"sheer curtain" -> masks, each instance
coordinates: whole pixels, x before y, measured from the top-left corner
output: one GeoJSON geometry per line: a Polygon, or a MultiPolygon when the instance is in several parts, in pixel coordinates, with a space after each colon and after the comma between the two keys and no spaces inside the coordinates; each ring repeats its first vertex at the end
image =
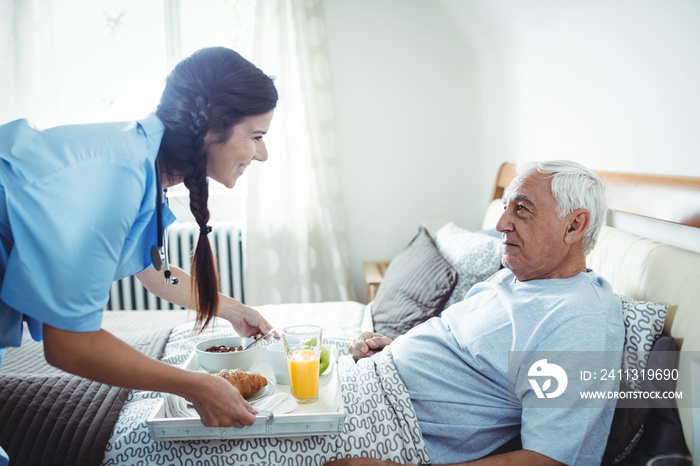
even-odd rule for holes
{"type": "Polygon", "coordinates": [[[50,0],[38,0],[29,2],[16,0],[1,0],[0,5],[0,71],[0,122],[4,122],[22,117],[32,117],[32,120],[48,121],[56,112],[56,103],[52,96],[55,90],[53,84],[43,78],[52,75],[55,71],[55,66],[52,30],[52,9],[50,0]],[[28,114],[30,108],[34,109],[32,113],[28,114]]]}
{"type": "Polygon", "coordinates": [[[280,97],[267,141],[269,161],[251,166],[248,172],[247,219],[245,278],[246,302],[253,305],[271,303],[328,301],[353,299],[347,268],[348,259],[345,242],[344,213],[337,180],[339,164],[334,147],[332,124],[333,114],[330,96],[330,78],[321,1],[265,0],[258,2],[257,7],[253,61],[267,73],[275,77],[280,97]]]}

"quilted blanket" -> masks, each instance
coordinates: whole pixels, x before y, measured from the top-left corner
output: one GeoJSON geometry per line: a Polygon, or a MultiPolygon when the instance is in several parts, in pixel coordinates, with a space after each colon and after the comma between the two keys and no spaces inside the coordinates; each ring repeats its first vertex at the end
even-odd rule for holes
{"type": "MultiPolygon", "coordinates": [[[[368,456],[405,463],[428,462],[428,456],[407,391],[394,366],[388,351],[356,363],[346,353],[339,357],[337,366],[346,413],[343,429],[340,434],[287,438],[262,438],[233,440],[155,441],[151,439],[146,420],[159,403],[160,394],[149,392],[132,392],[120,416],[106,450],[103,466],[157,464],[181,465],[190,464],[297,466],[321,465],[327,460],[355,456],[368,456]]],[[[171,364],[182,364],[200,338],[210,338],[218,332],[225,332],[226,328],[214,325],[205,335],[193,336],[187,326],[173,330],[162,360],[171,364]]],[[[324,344],[335,343],[338,348],[347,348],[348,341],[324,339],[324,344]]]]}

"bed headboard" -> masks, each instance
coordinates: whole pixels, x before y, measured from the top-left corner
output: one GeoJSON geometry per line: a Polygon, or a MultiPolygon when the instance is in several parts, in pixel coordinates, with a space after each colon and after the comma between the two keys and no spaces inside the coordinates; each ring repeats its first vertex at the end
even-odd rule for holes
{"type": "MultiPolygon", "coordinates": [[[[669,304],[669,310],[665,320],[664,332],[674,337],[681,350],[680,364],[681,372],[677,387],[689,398],[695,396],[695,400],[686,399],[679,410],[687,445],[700,458],[700,378],[692,376],[691,366],[696,366],[700,374],[700,261],[700,178],[677,176],[595,171],[606,185],[609,210],[614,214],[608,216],[608,225],[604,226],[594,250],[587,258],[588,266],[607,279],[616,293],[640,300],[669,304]],[[643,220],[622,225],[615,215],[620,213],[643,220]]],[[[492,201],[500,199],[505,189],[516,175],[515,163],[504,163],[499,170],[492,195],[492,201]]],[[[484,228],[493,228],[502,209],[495,201],[487,212],[484,228]]]]}
{"type": "MultiPolygon", "coordinates": [[[[609,209],[613,211],[622,212],[658,220],[670,222],[695,228],[700,228],[700,178],[679,176],[630,173],[606,171],[594,171],[606,185],[609,209]]],[[[503,163],[499,169],[492,195],[491,200],[501,199],[505,189],[516,175],[516,164],[510,163],[503,163]]]]}

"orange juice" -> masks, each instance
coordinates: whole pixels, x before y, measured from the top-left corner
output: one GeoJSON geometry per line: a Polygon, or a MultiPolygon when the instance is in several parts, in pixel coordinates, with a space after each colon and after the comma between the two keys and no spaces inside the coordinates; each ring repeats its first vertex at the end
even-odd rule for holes
{"type": "Polygon", "coordinates": [[[311,350],[294,350],[288,360],[291,394],[301,403],[308,403],[316,401],[318,397],[319,379],[319,355],[315,352],[311,350]]]}

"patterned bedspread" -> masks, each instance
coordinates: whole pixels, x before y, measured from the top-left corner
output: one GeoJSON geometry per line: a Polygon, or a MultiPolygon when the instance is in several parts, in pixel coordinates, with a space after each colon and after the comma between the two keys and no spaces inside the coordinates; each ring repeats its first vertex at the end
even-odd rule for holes
{"type": "MultiPolygon", "coordinates": [[[[327,460],[355,456],[368,456],[405,463],[428,462],[428,456],[406,388],[400,379],[388,352],[384,352],[356,363],[345,353],[338,358],[338,370],[346,412],[344,428],[340,434],[289,438],[270,438],[198,441],[154,441],[150,436],[146,421],[159,402],[160,394],[151,392],[132,392],[124,407],[107,446],[103,465],[189,464],[297,466],[320,465],[327,460]]],[[[202,335],[193,336],[188,325],[178,327],[172,333],[162,359],[166,363],[179,365],[183,363],[197,342],[231,330],[218,321],[202,335]]],[[[324,343],[335,343],[339,349],[347,348],[348,340],[324,339],[324,343]]]]}

